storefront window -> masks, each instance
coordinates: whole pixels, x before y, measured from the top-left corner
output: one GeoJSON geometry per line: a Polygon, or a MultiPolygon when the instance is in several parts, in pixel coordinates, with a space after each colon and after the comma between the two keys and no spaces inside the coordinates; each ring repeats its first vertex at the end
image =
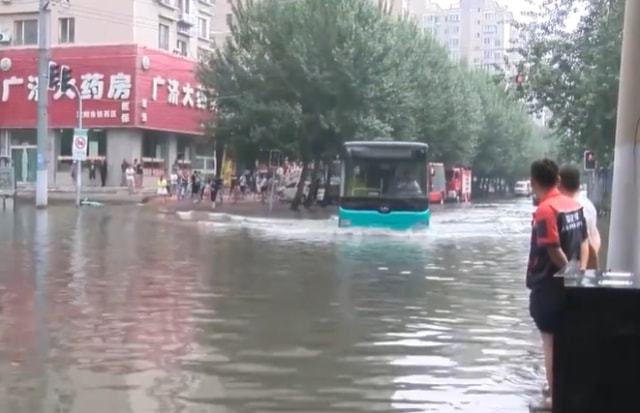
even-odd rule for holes
{"type": "MultiPolygon", "coordinates": [[[[89,130],[88,135],[89,140],[88,155],[88,159],[106,157],[106,132],[103,130],[89,130]]],[[[62,161],[66,158],[72,158],[73,129],[66,129],[62,132],[60,144],[60,151],[59,155],[62,161]]]]}

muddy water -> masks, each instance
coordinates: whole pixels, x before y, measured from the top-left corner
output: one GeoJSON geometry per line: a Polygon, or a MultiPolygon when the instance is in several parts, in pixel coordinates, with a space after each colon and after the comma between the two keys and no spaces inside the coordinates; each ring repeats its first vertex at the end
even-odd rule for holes
{"type": "Polygon", "coordinates": [[[200,221],[159,215],[138,207],[86,208],[78,215],[74,208],[58,206],[41,212],[24,205],[11,213],[0,213],[0,412],[470,412],[526,412],[529,399],[538,393],[542,376],[538,339],[529,320],[523,278],[529,231],[531,206],[525,202],[436,211],[432,228],[426,235],[337,230],[335,221],[287,221],[215,215],[200,221]]]}

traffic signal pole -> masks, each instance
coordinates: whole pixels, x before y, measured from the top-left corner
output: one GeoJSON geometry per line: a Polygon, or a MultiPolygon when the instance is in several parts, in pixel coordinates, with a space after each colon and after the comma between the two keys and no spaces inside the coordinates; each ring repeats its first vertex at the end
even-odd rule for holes
{"type": "Polygon", "coordinates": [[[625,10],[619,92],[614,165],[610,236],[607,267],[613,270],[640,273],[640,226],[639,210],[640,202],[640,143],[638,134],[640,127],[640,78],[636,72],[640,65],[640,1],[627,1],[625,10]]]}
{"type": "Polygon", "coordinates": [[[48,205],[48,134],[48,81],[49,59],[49,22],[50,16],[48,0],[39,0],[38,35],[38,41],[39,45],[38,54],[38,91],[37,114],[37,166],[35,207],[44,208],[48,205]]]}

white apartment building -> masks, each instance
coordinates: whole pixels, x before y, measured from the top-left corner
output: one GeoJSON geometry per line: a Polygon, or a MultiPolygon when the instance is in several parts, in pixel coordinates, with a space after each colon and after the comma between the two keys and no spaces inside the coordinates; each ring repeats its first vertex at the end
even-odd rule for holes
{"type": "Polygon", "coordinates": [[[515,27],[513,14],[493,0],[460,0],[459,5],[449,8],[444,8],[432,1],[423,0],[424,8],[422,13],[415,8],[411,11],[418,20],[418,24],[427,32],[431,34],[444,46],[449,50],[452,59],[464,62],[473,67],[482,68],[493,71],[512,72],[519,56],[511,50],[518,44],[517,31],[515,27]]]}
{"type": "MultiPolygon", "coordinates": [[[[61,45],[137,44],[148,47],[154,47],[195,59],[199,56],[212,50],[215,44],[221,44],[230,33],[228,24],[232,19],[232,4],[234,0],[52,0],[50,37],[52,46],[61,45]]],[[[1,0],[0,5],[0,48],[37,45],[37,9],[38,5],[36,0],[1,0]]]]}

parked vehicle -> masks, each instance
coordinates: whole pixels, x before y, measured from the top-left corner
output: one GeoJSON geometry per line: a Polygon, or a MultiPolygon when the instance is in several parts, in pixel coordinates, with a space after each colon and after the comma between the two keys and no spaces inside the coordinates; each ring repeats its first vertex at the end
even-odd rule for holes
{"type": "Polygon", "coordinates": [[[445,168],[443,163],[428,163],[429,179],[429,188],[428,195],[430,204],[440,204],[444,203],[446,197],[447,189],[446,185],[445,168]]]}
{"type": "Polygon", "coordinates": [[[445,201],[452,202],[469,202],[472,194],[472,173],[471,169],[461,166],[457,166],[446,170],[446,187],[447,189],[445,201]]]}
{"type": "Polygon", "coordinates": [[[516,182],[514,189],[514,194],[515,196],[524,197],[528,197],[532,196],[532,189],[530,181],[526,180],[522,180],[524,181],[520,181],[516,182]]]}

